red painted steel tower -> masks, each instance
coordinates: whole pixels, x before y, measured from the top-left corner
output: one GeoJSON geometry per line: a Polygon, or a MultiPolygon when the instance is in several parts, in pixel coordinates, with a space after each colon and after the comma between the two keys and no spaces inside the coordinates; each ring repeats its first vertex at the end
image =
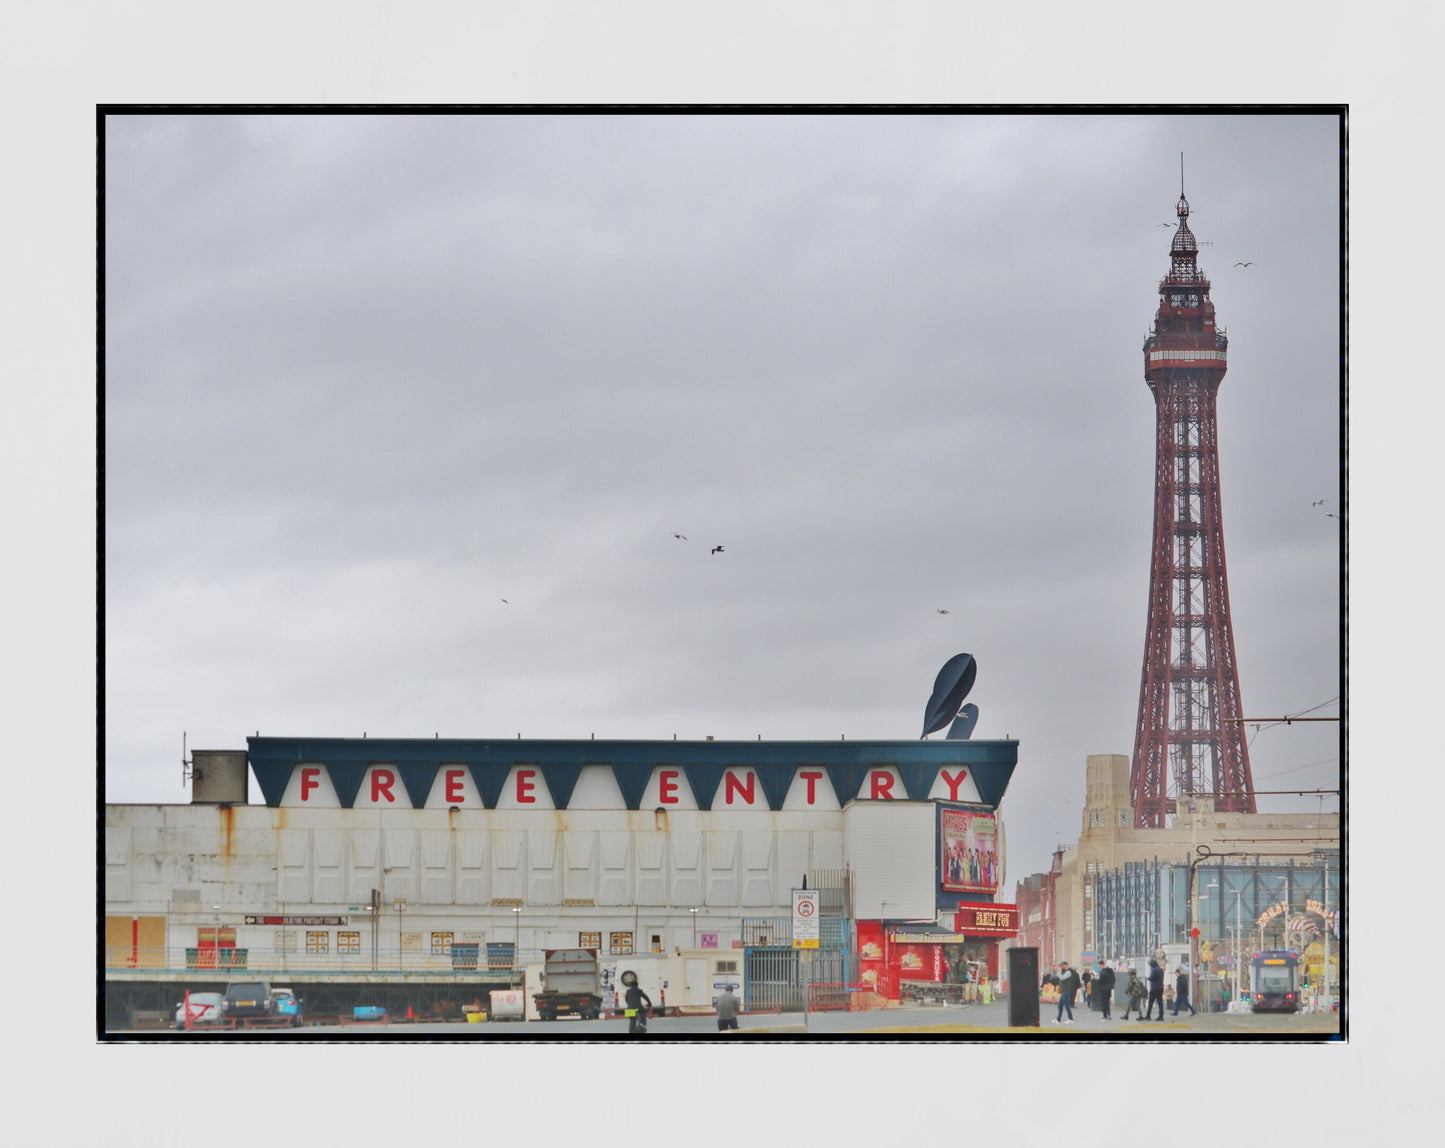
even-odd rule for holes
{"type": "Polygon", "coordinates": [[[1169,274],[1159,283],[1160,299],[1153,331],[1144,344],[1145,378],[1156,402],[1156,469],[1151,573],[1141,689],[1130,783],[1137,828],[1163,828],[1181,794],[1214,793],[1215,809],[1255,812],[1255,800],[1244,732],[1226,577],[1217,446],[1216,395],[1227,367],[1227,337],[1216,325],[1209,283],[1197,266],[1198,246],[1188,226],[1189,206],[1181,187],[1169,274]]]}

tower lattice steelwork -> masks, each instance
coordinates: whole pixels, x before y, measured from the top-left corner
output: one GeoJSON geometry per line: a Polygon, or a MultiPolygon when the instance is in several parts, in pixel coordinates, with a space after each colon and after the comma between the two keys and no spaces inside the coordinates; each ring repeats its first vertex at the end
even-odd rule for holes
{"type": "Polygon", "coordinates": [[[1227,366],[1227,337],[1216,325],[1209,283],[1197,266],[1198,246],[1188,224],[1190,209],[1181,187],[1169,274],[1160,282],[1160,301],[1151,335],[1144,341],[1145,377],[1156,402],[1156,471],[1151,572],[1140,700],[1131,772],[1131,790],[1137,828],[1162,828],[1182,794],[1213,793],[1217,810],[1256,811],[1244,729],[1227,587],[1217,447],[1216,396],[1227,366]]]}

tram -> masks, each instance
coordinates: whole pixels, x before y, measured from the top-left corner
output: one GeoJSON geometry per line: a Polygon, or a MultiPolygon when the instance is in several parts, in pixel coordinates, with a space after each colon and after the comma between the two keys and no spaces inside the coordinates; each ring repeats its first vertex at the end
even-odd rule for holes
{"type": "Polygon", "coordinates": [[[1255,1012],[1278,1011],[1297,1012],[1301,1005],[1299,953],[1292,950],[1269,950],[1253,953],[1251,960],[1249,1000],[1255,1012]]]}

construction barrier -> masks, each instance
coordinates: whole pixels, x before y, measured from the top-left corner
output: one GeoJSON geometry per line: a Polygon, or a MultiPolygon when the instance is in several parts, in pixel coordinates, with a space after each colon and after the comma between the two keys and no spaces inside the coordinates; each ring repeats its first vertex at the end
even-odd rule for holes
{"type": "Polygon", "coordinates": [[[872,999],[879,996],[870,986],[859,983],[830,982],[809,984],[807,1006],[810,1011],[859,1011],[880,1006],[872,999]]]}

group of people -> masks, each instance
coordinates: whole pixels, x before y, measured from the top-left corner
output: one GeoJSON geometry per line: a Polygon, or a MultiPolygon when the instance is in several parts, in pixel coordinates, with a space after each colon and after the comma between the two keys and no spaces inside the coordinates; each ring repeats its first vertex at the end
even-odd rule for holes
{"type": "MultiPolygon", "coordinates": [[[[1077,992],[1084,991],[1086,1001],[1095,1000],[1103,1021],[1112,1020],[1111,1007],[1117,981],[1115,970],[1102,960],[1098,964],[1098,975],[1087,969],[1081,975],[1064,961],[1043,977],[1044,983],[1058,986],[1057,1024],[1074,1024],[1073,1006],[1077,992]]],[[[1128,971],[1128,977],[1123,989],[1126,1006],[1122,1019],[1127,1020],[1131,1011],[1137,1013],[1136,1020],[1153,1019],[1154,1005],[1158,1003],[1158,1020],[1164,1020],[1165,969],[1156,958],[1150,958],[1146,984],[1132,967],[1128,971]]],[[[1189,998],[1189,977],[1182,967],[1176,970],[1173,1015],[1177,1016],[1181,1007],[1187,1008],[1192,1016],[1196,1012],[1189,998]]]]}
{"type": "MultiPolygon", "coordinates": [[[[623,974],[622,980],[626,987],[625,998],[625,1014],[629,1022],[628,1032],[632,1035],[645,1035],[647,1031],[647,1021],[653,1007],[650,998],[641,987],[635,974],[629,970],[623,974]]],[[[739,1027],[737,1017],[742,1004],[741,999],[735,994],[731,985],[724,985],[715,1003],[718,1031],[737,1031],[739,1027]]]]}

